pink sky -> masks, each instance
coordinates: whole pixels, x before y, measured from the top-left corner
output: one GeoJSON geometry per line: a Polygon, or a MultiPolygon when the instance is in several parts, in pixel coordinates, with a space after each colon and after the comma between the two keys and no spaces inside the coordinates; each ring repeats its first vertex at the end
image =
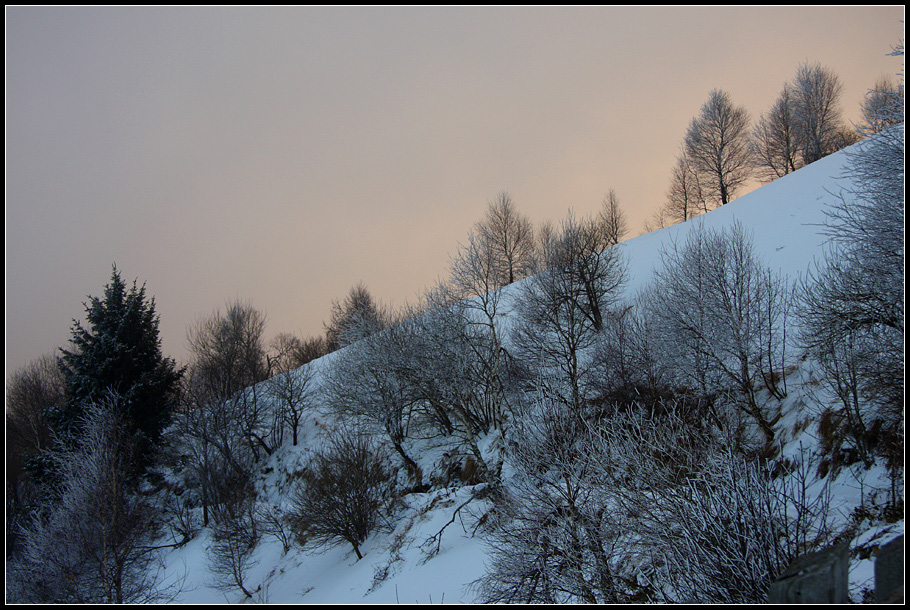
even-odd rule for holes
{"type": "Polygon", "coordinates": [[[81,318],[86,295],[100,296],[115,261],[127,281],[138,278],[156,299],[165,354],[184,361],[187,326],[235,296],[250,301],[268,316],[268,336],[287,331],[304,337],[321,333],[331,305],[360,280],[382,301],[401,306],[446,273],[449,258],[498,191],[508,190],[520,210],[537,223],[595,211],[610,188],[615,190],[636,234],[664,199],[670,171],[688,124],[714,87],[724,89],[755,118],[769,107],[802,61],[818,62],[836,71],[845,87],[842,103],[847,120],[859,120],[858,104],[880,76],[901,73],[904,60],[887,55],[903,38],[904,5],[869,7],[685,7],[107,8],[18,7],[6,8],[6,374],[68,342],[73,318],[81,318]]]}

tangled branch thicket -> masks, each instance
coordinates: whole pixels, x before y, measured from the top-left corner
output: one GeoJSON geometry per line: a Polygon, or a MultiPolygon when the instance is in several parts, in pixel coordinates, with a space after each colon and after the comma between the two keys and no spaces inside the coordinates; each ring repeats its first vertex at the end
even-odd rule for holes
{"type": "Polygon", "coordinates": [[[509,456],[517,471],[501,508],[502,520],[488,538],[492,570],[475,583],[481,600],[488,602],[567,603],[610,603],[636,601],[746,603],[764,603],[771,582],[796,556],[825,544],[831,537],[826,494],[808,490],[812,465],[802,459],[792,468],[799,476],[774,477],[775,464],[750,461],[734,446],[735,441],[712,433],[692,434],[676,404],[669,403],[661,411],[649,414],[643,409],[627,409],[594,425],[582,421],[563,407],[540,405],[516,429],[509,456]]]}

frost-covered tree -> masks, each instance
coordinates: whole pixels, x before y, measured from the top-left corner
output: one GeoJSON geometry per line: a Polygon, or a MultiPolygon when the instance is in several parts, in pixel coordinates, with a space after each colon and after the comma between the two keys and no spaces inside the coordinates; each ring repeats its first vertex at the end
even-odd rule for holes
{"type": "Polygon", "coordinates": [[[632,404],[598,420],[583,421],[564,408],[543,402],[532,405],[507,436],[507,461],[514,474],[496,505],[496,518],[484,537],[489,547],[489,572],[475,583],[481,602],[569,603],[668,602],[760,603],[766,601],[770,584],[794,559],[831,541],[826,493],[815,498],[807,494],[814,466],[801,458],[794,462],[753,462],[738,450],[734,438],[726,433],[731,421],[717,426],[698,416],[697,405],[669,399],[648,410],[632,404]],[[786,463],[788,476],[773,476],[774,468],[786,463]]]}
{"type": "Polygon", "coordinates": [[[488,206],[484,219],[475,224],[475,232],[484,247],[490,249],[491,256],[495,258],[499,281],[503,285],[510,284],[528,274],[532,268],[534,249],[534,233],[532,224],[526,217],[519,213],[510,195],[503,190],[488,206]]]}
{"type": "Polygon", "coordinates": [[[738,448],[734,437],[722,431],[731,425],[725,421],[719,428],[687,415],[681,402],[671,400],[655,413],[636,408],[621,412],[596,428],[588,452],[597,457],[593,463],[612,512],[626,519],[621,547],[637,584],[646,584],[650,600],[677,603],[695,600],[706,603],[760,603],[766,601],[770,584],[799,555],[817,549],[831,540],[827,494],[807,495],[815,467],[802,457],[779,464],[750,460],[738,448]],[[788,476],[774,476],[774,469],[785,464],[788,476]]]}
{"type": "Polygon", "coordinates": [[[457,254],[451,259],[449,283],[444,287],[452,299],[468,301],[468,306],[481,314],[484,319],[492,325],[499,311],[502,293],[500,289],[504,286],[503,279],[497,254],[478,233],[470,232],[466,244],[460,245],[457,254]]]}
{"type": "Polygon", "coordinates": [[[802,339],[807,348],[831,370],[841,372],[828,379],[844,382],[844,375],[854,376],[856,381],[834,388],[845,404],[852,435],[857,436],[859,447],[879,445],[881,450],[902,445],[904,374],[903,366],[904,346],[904,125],[900,123],[866,139],[850,155],[842,192],[829,208],[826,225],[830,248],[823,262],[810,271],[801,292],[802,339]]]}
{"type": "Polygon", "coordinates": [[[182,372],[176,369],[174,360],[162,356],[159,334],[159,318],[155,311],[155,301],[146,297],[145,286],[127,288],[115,266],[102,298],[91,297],[85,306],[87,327],[78,321],[74,322],[70,349],[62,349],[60,362],[66,384],[66,402],[62,409],[51,413],[50,420],[59,440],[69,445],[78,444],[86,406],[103,402],[120,414],[139,446],[136,456],[138,467],[147,465],[152,451],[176,404],[178,387],[182,372]]]}
{"type": "MultiPolygon", "coordinates": [[[[875,112],[877,117],[895,123],[870,136],[851,150],[841,183],[843,187],[827,210],[826,231],[830,245],[823,262],[812,268],[803,282],[800,293],[801,338],[808,351],[818,359],[828,374],[825,378],[842,403],[841,419],[847,423],[846,429],[838,430],[839,438],[851,438],[861,457],[870,463],[874,452],[885,456],[893,476],[903,469],[904,376],[904,205],[905,199],[903,97],[887,95],[875,112]]],[[[903,56],[903,44],[893,48],[892,55],[903,56]]]]}
{"type": "Polygon", "coordinates": [[[423,325],[424,337],[436,343],[443,336],[448,335],[456,352],[460,354],[453,362],[461,372],[455,375],[459,386],[449,398],[456,398],[452,404],[463,410],[459,418],[470,425],[462,431],[472,438],[477,431],[498,427],[502,423],[506,400],[504,381],[508,373],[510,358],[504,346],[504,324],[503,279],[495,251],[488,247],[482,237],[472,232],[451,261],[449,282],[438,286],[427,295],[426,309],[437,313],[423,319],[433,323],[429,326],[423,325]]]}
{"type": "Polygon", "coordinates": [[[822,66],[818,63],[811,64],[807,62],[799,66],[790,87],[794,108],[793,112],[803,165],[809,164],[844,147],[843,134],[844,129],[840,101],[843,90],[843,86],[838,77],[831,69],[822,66]]]}
{"type": "MultiPolygon", "coordinates": [[[[495,480],[498,476],[499,464],[488,463],[479,447],[482,436],[502,427],[510,408],[509,383],[513,359],[503,346],[500,316],[487,316],[483,300],[462,300],[455,297],[448,286],[440,285],[425,295],[421,314],[410,317],[405,324],[408,334],[407,358],[397,364],[397,373],[408,385],[421,406],[421,420],[438,434],[455,438],[467,447],[478,465],[478,476],[484,480],[495,480]]],[[[498,293],[487,304],[500,302],[498,293]]]]}
{"type": "Polygon", "coordinates": [[[378,303],[374,299],[363,283],[357,283],[350,291],[343,302],[336,300],[332,302],[332,308],[330,320],[326,325],[326,333],[327,351],[331,352],[377,332],[389,325],[389,313],[378,303]]]}
{"type": "Polygon", "coordinates": [[[655,316],[650,315],[649,304],[658,301],[651,288],[640,291],[629,303],[619,303],[608,315],[603,331],[599,333],[590,354],[589,391],[594,399],[601,402],[619,399],[640,401],[661,396],[669,389],[670,367],[662,353],[660,324],[655,316]]]}
{"type": "Polygon", "coordinates": [[[538,401],[514,421],[507,438],[507,458],[514,473],[497,507],[499,518],[484,539],[489,548],[490,571],[476,583],[480,600],[487,603],[611,603],[630,601],[641,589],[628,578],[630,572],[624,564],[632,559],[618,542],[630,531],[630,522],[611,503],[598,462],[606,456],[597,452],[591,429],[567,406],[538,401]]]}
{"type": "Polygon", "coordinates": [[[16,595],[29,602],[40,603],[141,603],[159,600],[163,590],[158,581],[160,566],[154,547],[158,526],[154,509],[148,498],[136,492],[129,473],[135,458],[137,434],[116,408],[122,401],[112,394],[100,403],[84,405],[79,426],[82,431],[81,441],[76,447],[62,449],[51,454],[56,466],[58,485],[55,501],[45,504],[24,529],[22,556],[12,571],[16,595]]]}
{"type": "Polygon", "coordinates": [[[716,205],[724,205],[733,199],[736,191],[748,180],[750,172],[750,162],[748,144],[749,115],[744,107],[735,107],[729,93],[716,89],[710,93],[708,101],[703,105],[698,116],[691,121],[684,140],[687,156],[701,178],[702,190],[712,198],[716,205]]]}
{"type": "Polygon", "coordinates": [[[524,363],[531,369],[548,396],[570,406],[579,414],[584,403],[589,363],[587,352],[604,325],[604,318],[617,300],[619,290],[625,282],[625,265],[617,249],[607,247],[609,236],[596,221],[578,222],[570,215],[564,223],[560,235],[549,243],[546,252],[546,268],[528,280],[521,291],[517,307],[517,322],[513,335],[513,340],[524,363]]]}
{"type": "Polygon", "coordinates": [[[730,386],[737,390],[743,407],[754,419],[769,440],[774,438],[770,414],[759,405],[757,392],[760,386],[772,387],[770,367],[780,362],[783,352],[783,331],[788,297],[783,279],[766,268],[753,252],[751,239],[742,225],[736,223],[728,230],[717,231],[698,224],[690,231],[684,244],[672,244],[661,252],[662,264],[655,274],[653,312],[665,330],[667,357],[674,360],[683,385],[695,384],[706,395],[730,386]]]}
{"type": "Polygon", "coordinates": [[[891,78],[884,76],[877,81],[875,85],[866,95],[861,106],[863,122],[860,129],[868,136],[879,132],[891,126],[904,122],[904,109],[905,101],[903,84],[894,82],[891,78]]]}
{"type": "Polygon", "coordinates": [[[753,164],[762,181],[768,182],[794,171],[803,165],[803,160],[800,154],[800,143],[796,117],[795,100],[791,83],[786,83],[774,104],[768,112],[762,114],[753,128],[750,143],[753,164]]]}
{"type": "Polygon", "coordinates": [[[417,464],[408,454],[404,446],[409,421],[418,395],[402,373],[409,356],[408,351],[413,347],[409,340],[407,325],[397,324],[363,339],[341,351],[331,362],[331,367],[322,385],[322,396],[331,408],[347,417],[356,416],[362,417],[386,435],[410,472],[417,472],[417,464]]]}

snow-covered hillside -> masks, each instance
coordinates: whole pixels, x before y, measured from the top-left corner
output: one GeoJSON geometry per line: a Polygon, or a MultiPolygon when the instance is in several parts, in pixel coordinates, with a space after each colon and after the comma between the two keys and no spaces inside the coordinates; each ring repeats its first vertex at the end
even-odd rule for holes
{"type": "MultiPolygon", "coordinates": [[[[425,493],[408,494],[387,531],[373,535],[362,548],[363,558],[358,560],[349,545],[314,550],[293,548],[285,554],[278,540],[263,535],[245,582],[256,595],[254,602],[285,603],[473,603],[476,593],[470,584],[485,573],[486,548],[477,533],[477,521],[490,506],[487,500],[477,500],[458,510],[471,497],[472,487],[436,487],[425,493]]],[[[751,233],[757,254],[771,267],[795,280],[824,255],[825,240],[823,232],[824,210],[844,185],[837,180],[845,171],[849,149],[816,162],[691,221],[649,233],[619,244],[629,264],[629,296],[647,284],[659,263],[661,247],[675,239],[682,244],[687,233],[699,222],[710,228],[727,227],[738,221],[751,233]]],[[[273,454],[260,476],[260,500],[288,507],[290,474],[306,464],[308,452],[320,446],[324,431],[336,424],[332,415],[318,410],[306,415],[298,447],[287,444],[273,454]]],[[[207,559],[211,535],[206,530],[183,547],[168,551],[166,574],[170,582],[183,578],[184,591],[175,600],[184,603],[236,603],[245,600],[241,591],[223,592],[213,587],[207,559]]],[[[815,446],[815,427],[802,425],[816,414],[806,406],[819,398],[815,371],[805,364],[792,374],[777,427],[786,443],[784,454],[796,455],[801,447],[815,446]]],[[[846,468],[832,484],[832,517],[843,524],[853,510],[890,485],[885,471],[877,467],[870,470],[846,468]]],[[[855,548],[903,533],[903,521],[894,524],[868,523],[853,542],[855,548]]],[[[851,594],[860,602],[862,589],[872,587],[872,559],[855,559],[851,565],[851,594]]],[[[428,445],[420,449],[420,464],[426,474],[439,464],[442,450],[428,445]]],[[[332,354],[315,363],[318,371],[331,365],[332,354]]]]}

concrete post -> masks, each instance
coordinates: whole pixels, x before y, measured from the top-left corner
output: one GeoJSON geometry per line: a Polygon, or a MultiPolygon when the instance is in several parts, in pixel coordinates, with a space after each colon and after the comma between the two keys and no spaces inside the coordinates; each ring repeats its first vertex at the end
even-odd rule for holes
{"type": "Polygon", "coordinates": [[[903,603],[904,567],[904,552],[903,535],[895,538],[880,548],[875,561],[875,595],[876,603],[903,603]]]}
{"type": "Polygon", "coordinates": [[[798,557],[771,586],[769,596],[769,603],[849,603],[849,540],[830,547],[798,557]]]}

